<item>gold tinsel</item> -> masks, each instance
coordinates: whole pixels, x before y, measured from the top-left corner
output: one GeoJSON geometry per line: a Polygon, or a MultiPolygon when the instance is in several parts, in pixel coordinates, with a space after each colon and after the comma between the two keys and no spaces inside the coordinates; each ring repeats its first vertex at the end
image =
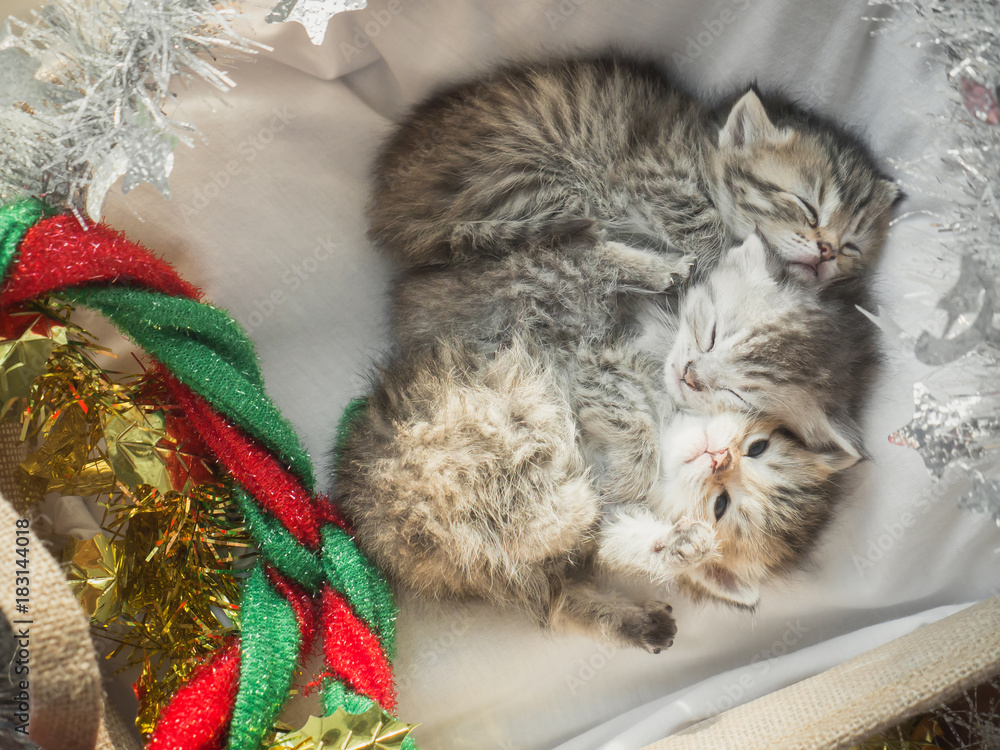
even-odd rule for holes
{"type": "Polygon", "coordinates": [[[38,499],[50,493],[94,497],[105,509],[102,533],[90,540],[69,540],[63,551],[68,580],[99,634],[116,644],[109,658],[121,655],[125,668],[141,668],[135,688],[139,703],[138,727],[148,733],[164,704],[188,676],[197,662],[237,628],[241,570],[248,569],[253,545],[232,502],[229,481],[178,410],[170,405],[163,387],[152,374],[122,375],[102,368],[95,359],[106,352],[70,320],[71,307],[48,301],[0,317],[0,390],[6,419],[20,419],[22,435],[34,448],[19,468],[18,480],[26,497],[38,499]]]}
{"type": "Polygon", "coordinates": [[[148,733],[169,696],[184,682],[196,662],[238,628],[239,572],[252,554],[251,541],[235,512],[226,485],[201,484],[184,493],[173,491],[162,493],[145,483],[114,497],[108,505],[108,528],[120,553],[115,579],[123,609],[104,629],[105,634],[119,642],[112,655],[127,651],[127,666],[141,665],[142,673],[135,689],[140,700],[138,727],[148,733]]]}
{"type": "Polygon", "coordinates": [[[919,716],[902,723],[893,730],[867,740],[850,750],[940,750],[940,746],[936,743],[936,739],[941,737],[943,733],[937,721],[931,716],[919,716]]]}

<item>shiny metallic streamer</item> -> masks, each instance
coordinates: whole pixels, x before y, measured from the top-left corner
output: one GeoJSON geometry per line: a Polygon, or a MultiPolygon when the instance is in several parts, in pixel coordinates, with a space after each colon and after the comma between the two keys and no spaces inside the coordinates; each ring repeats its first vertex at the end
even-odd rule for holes
{"type": "Polygon", "coordinates": [[[305,29],[312,43],[317,46],[323,44],[329,23],[333,16],[346,11],[362,9],[367,6],[366,0],[280,0],[265,19],[269,23],[292,21],[300,23],[305,29]]]}
{"type": "Polygon", "coordinates": [[[99,220],[107,193],[121,179],[124,193],[139,183],[149,182],[167,197],[175,144],[193,145],[198,134],[192,125],[166,114],[174,97],[171,87],[198,78],[225,92],[234,85],[219,60],[227,55],[249,53],[261,48],[239,37],[228,25],[232,12],[221,9],[211,0],[53,0],[25,21],[9,17],[0,29],[0,201],[5,202],[32,195],[99,220]]]}
{"type": "Polygon", "coordinates": [[[900,445],[906,445],[919,451],[928,469],[934,477],[940,479],[949,465],[958,461],[965,468],[969,469],[990,458],[991,449],[995,451],[996,446],[991,444],[993,437],[1000,432],[1000,416],[979,416],[975,414],[976,407],[983,405],[984,401],[980,396],[956,397],[942,406],[922,382],[914,385],[916,409],[912,422],[890,435],[890,441],[900,445]]]}
{"type": "Polygon", "coordinates": [[[916,359],[939,369],[914,388],[915,414],[912,421],[889,439],[918,449],[929,471],[939,480],[948,469],[959,469],[969,480],[971,488],[959,501],[958,506],[986,514],[1000,524],[1000,330],[993,324],[1000,302],[1000,62],[1000,2],[996,0],[894,0],[875,2],[869,4],[880,9],[881,33],[897,26],[909,31],[908,42],[921,49],[940,72],[940,89],[952,104],[944,114],[934,115],[936,140],[913,161],[896,161],[906,192],[930,196],[949,209],[937,218],[943,242],[934,272],[939,277],[944,263],[960,270],[956,283],[936,303],[945,314],[944,326],[934,331],[925,328],[913,344],[916,359]],[[946,394],[939,399],[931,394],[932,389],[946,394]],[[928,387],[931,380],[948,387],[928,387]]]}

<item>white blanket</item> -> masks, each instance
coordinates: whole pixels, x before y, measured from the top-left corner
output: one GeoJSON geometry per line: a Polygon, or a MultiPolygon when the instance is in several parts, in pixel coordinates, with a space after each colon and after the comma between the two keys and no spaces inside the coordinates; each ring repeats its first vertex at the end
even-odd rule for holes
{"type": "MultiPolygon", "coordinates": [[[[110,200],[105,220],[162,254],[246,327],[258,348],[271,395],[295,426],[318,464],[326,468],[337,417],[350,398],[365,392],[368,365],[385,341],[386,284],[393,270],[366,242],[362,216],[370,162],[395,118],[441,84],[471,77],[499,60],[614,47],[655,56],[671,65],[679,80],[703,92],[725,94],[754,80],[865,132],[879,156],[907,161],[930,144],[929,113],[943,111],[942,72],[926,66],[904,31],[875,36],[869,16],[887,13],[859,1],[806,0],[371,0],[368,9],[336,17],[322,47],[313,48],[298,25],[255,28],[276,51],[231,66],[237,89],[221,98],[199,86],[182,93],[175,116],[195,123],[206,142],[177,152],[169,202],[147,186],[110,200]]],[[[826,668],[921,624],[996,592],[1000,579],[1000,533],[987,519],[956,508],[957,486],[935,493],[919,455],[886,439],[913,415],[913,386],[930,372],[890,335],[888,365],[867,421],[867,443],[873,458],[856,472],[850,501],[827,536],[811,570],[766,591],[755,616],[674,598],[679,630],[675,647],[659,655],[620,650],[579,637],[543,635],[524,618],[478,606],[402,600],[399,621],[399,714],[407,722],[422,722],[416,738],[427,748],[636,748],[696,720],[826,668]]],[[[883,309],[911,338],[925,328],[941,332],[936,302],[958,273],[957,265],[936,263],[939,239],[928,218],[912,217],[895,226],[881,265],[883,309]]],[[[915,197],[904,208],[935,208],[934,201],[915,197]]]]}

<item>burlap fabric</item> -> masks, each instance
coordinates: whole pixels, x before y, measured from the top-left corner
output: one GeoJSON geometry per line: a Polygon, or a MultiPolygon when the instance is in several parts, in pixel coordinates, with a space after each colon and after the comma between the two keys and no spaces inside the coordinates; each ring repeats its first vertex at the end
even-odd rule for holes
{"type": "Polygon", "coordinates": [[[699,723],[649,746],[645,750],[762,750],[769,747],[785,750],[834,750],[850,746],[907,718],[932,708],[1000,672],[1000,596],[994,597],[865,653],[823,673],[699,723]]]}
{"type": "MultiPolygon", "coordinates": [[[[0,595],[0,609],[16,632],[27,627],[30,694],[30,738],[44,750],[138,750],[139,746],[115,712],[107,707],[95,650],[91,639],[88,619],[67,586],[61,568],[29,528],[28,543],[19,548],[28,550],[30,589],[26,612],[18,612],[14,586],[4,586],[0,595]]],[[[5,494],[0,501],[0,569],[11,582],[17,558],[16,525],[19,515],[11,501],[16,501],[16,484],[11,482],[13,470],[24,456],[15,425],[4,425],[0,430],[0,486],[5,494]]]]}

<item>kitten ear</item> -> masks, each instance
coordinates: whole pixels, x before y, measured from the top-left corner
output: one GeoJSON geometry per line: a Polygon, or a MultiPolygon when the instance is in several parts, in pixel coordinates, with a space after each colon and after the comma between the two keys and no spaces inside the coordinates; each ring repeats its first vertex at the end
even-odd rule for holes
{"type": "Polygon", "coordinates": [[[796,433],[809,449],[817,451],[822,462],[831,474],[849,467],[865,457],[860,436],[856,428],[837,422],[815,404],[797,404],[794,413],[790,412],[788,417],[796,423],[796,433]]]}
{"type": "Polygon", "coordinates": [[[878,185],[882,188],[881,195],[882,201],[891,207],[903,200],[906,196],[905,194],[896,182],[890,180],[880,179],[878,185]]]}
{"type": "Polygon", "coordinates": [[[753,233],[740,245],[730,249],[727,255],[727,262],[744,275],[752,277],[764,277],[770,275],[768,251],[759,235],[753,233]]]}
{"type": "Polygon", "coordinates": [[[760,587],[758,583],[740,579],[726,569],[716,566],[715,575],[704,570],[703,566],[693,570],[689,574],[692,579],[714,597],[742,608],[753,610],[760,601],[760,587]]]}
{"type": "Polygon", "coordinates": [[[851,467],[860,461],[863,457],[862,453],[851,443],[845,441],[844,445],[839,445],[833,448],[825,450],[819,454],[819,458],[823,466],[831,475],[851,467]]]}
{"type": "Polygon", "coordinates": [[[719,135],[719,148],[743,148],[754,143],[764,140],[776,140],[778,135],[777,130],[770,120],[758,96],[754,91],[750,90],[740,99],[736,103],[731,110],[727,120],[719,135]]]}

